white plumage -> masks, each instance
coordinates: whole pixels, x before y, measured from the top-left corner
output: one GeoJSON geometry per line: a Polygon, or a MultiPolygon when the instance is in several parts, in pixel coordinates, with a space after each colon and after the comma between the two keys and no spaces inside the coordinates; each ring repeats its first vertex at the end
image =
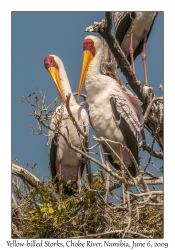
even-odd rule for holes
{"type": "MultiPolygon", "coordinates": [[[[104,50],[102,42],[98,37],[92,36],[87,36],[84,41],[83,47],[84,49],[84,55],[82,67],[82,74],[81,74],[78,92],[80,94],[85,77],[86,79],[85,84],[87,92],[87,100],[89,112],[90,119],[93,127],[96,133],[96,137],[103,137],[107,139],[122,143],[123,145],[127,145],[130,149],[138,163],[138,152],[137,141],[139,137],[141,130],[143,126],[143,118],[141,106],[142,104],[139,99],[129,92],[128,93],[124,92],[120,86],[115,80],[110,77],[100,74],[100,68],[104,50]],[[120,121],[117,121],[115,114],[115,112],[121,116],[120,121]],[[111,105],[111,100],[115,107],[114,111],[111,105]],[[133,142],[128,140],[127,136],[132,138],[133,142]]],[[[129,169],[133,164],[132,160],[128,152],[124,151],[123,154],[123,160],[125,164],[129,169]]],[[[118,155],[119,155],[119,145],[110,144],[118,155]]],[[[114,160],[118,160],[114,154],[112,154],[112,163],[114,160]]],[[[109,147],[106,151],[110,152],[109,147]]],[[[134,172],[133,175],[137,175],[134,172]]]]}
{"type": "MultiPolygon", "coordinates": [[[[66,95],[71,94],[70,103],[70,109],[75,119],[82,130],[86,134],[89,136],[89,123],[88,116],[85,110],[81,106],[77,104],[72,92],[63,63],[57,56],[52,55],[45,58],[44,65],[51,75],[62,98],[63,102],[56,110],[51,121],[50,128],[55,129],[56,124],[60,127],[60,132],[66,136],[71,142],[75,146],[82,149],[82,137],[78,134],[77,130],[68,115],[66,107],[64,104],[66,99],[66,95]],[[57,121],[61,120],[60,119],[62,113],[61,123],[57,121]]],[[[71,194],[71,191],[66,189],[66,184],[68,180],[73,180],[78,181],[79,190],[81,185],[81,176],[83,171],[84,165],[82,161],[82,155],[69,148],[66,142],[62,136],[58,135],[54,138],[54,132],[50,130],[48,136],[48,142],[50,158],[50,166],[53,179],[57,173],[61,174],[63,182],[63,187],[65,187],[65,193],[71,194]]]]}

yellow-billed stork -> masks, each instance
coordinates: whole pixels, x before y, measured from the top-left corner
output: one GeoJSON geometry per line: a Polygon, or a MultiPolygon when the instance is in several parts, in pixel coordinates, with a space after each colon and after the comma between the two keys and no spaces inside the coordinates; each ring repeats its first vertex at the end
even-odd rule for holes
{"type": "MultiPolygon", "coordinates": [[[[63,63],[60,58],[54,55],[49,55],[44,60],[44,66],[49,72],[52,78],[61,97],[63,103],[57,108],[52,118],[50,126],[54,130],[57,122],[62,112],[63,115],[60,126],[60,132],[68,137],[71,143],[78,148],[82,149],[82,139],[79,135],[73,123],[69,117],[65,104],[66,100],[66,96],[70,93],[71,95],[69,105],[70,103],[70,109],[77,123],[85,134],[89,136],[89,123],[88,116],[84,108],[81,107],[76,101],[73,95],[66,72],[63,63]]],[[[70,195],[72,194],[72,190],[66,186],[67,180],[72,180],[77,181],[78,187],[80,191],[81,187],[81,179],[84,167],[84,164],[82,159],[82,155],[69,148],[66,142],[63,137],[59,134],[55,135],[53,131],[49,129],[48,139],[48,143],[50,159],[50,167],[53,179],[58,172],[59,176],[57,176],[58,180],[62,179],[62,183],[60,186],[60,193],[62,193],[62,185],[64,189],[64,193],[70,195]]]]}
{"type": "Polygon", "coordinates": [[[134,59],[142,52],[142,59],[144,71],[144,81],[145,85],[148,85],[147,75],[146,64],[146,44],[153,26],[155,19],[157,15],[157,12],[149,11],[145,12],[115,12],[114,14],[114,18],[115,36],[119,43],[124,53],[128,59],[129,62],[132,63],[132,68],[135,73],[134,63],[134,59]]]}
{"type": "MultiPolygon", "coordinates": [[[[89,112],[90,120],[98,138],[103,137],[110,140],[121,143],[130,149],[137,163],[139,164],[138,145],[138,139],[143,125],[142,104],[139,99],[130,92],[125,92],[120,86],[117,81],[108,76],[100,74],[100,68],[104,50],[102,40],[95,36],[88,36],[84,38],[83,49],[84,53],[83,57],[82,68],[78,90],[78,96],[80,96],[84,81],[86,78],[85,84],[87,92],[87,101],[89,112]]],[[[121,158],[123,157],[124,163],[134,178],[137,175],[135,166],[130,154],[126,151],[121,152],[121,147],[115,144],[109,143],[110,145],[121,158]]],[[[110,162],[115,168],[119,169],[119,165],[113,161],[118,160],[115,154],[107,147],[103,144],[103,149],[109,153],[108,158],[110,162]]]]}

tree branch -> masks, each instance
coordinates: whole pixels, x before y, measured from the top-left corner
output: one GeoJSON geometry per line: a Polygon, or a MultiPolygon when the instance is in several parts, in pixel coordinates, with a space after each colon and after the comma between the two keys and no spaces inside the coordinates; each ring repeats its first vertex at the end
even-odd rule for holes
{"type": "Polygon", "coordinates": [[[41,184],[41,181],[35,176],[31,173],[25,169],[24,168],[12,163],[12,173],[23,180],[24,181],[30,184],[30,186],[35,187],[37,187],[40,182],[41,184]]]}
{"type": "Polygon", "coordinates": [[[151,154],[149,155],[151,155],[157,158],[162,159],[163,159],[163,153],[161,152],[156,152],[148,146],[144,140],[142,140],[139,144],[139,148],[143,148],[143,150],[145,150],[151,154]]]}

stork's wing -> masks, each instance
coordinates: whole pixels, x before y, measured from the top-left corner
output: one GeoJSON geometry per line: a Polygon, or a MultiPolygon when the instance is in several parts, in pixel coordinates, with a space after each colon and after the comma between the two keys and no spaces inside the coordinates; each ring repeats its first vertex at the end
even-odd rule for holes
{"type": "MultiPolygon", "coordinates": [[[[48,151],[50,159],[50,160],[49,164],[52,177],[52,180],[56,175],[56,168],[55,163],[56,165],[56,160],[57,146],[58,148],[57,141],[57,137],[52,130],[49,130],[48,136],[47,139],[48,151]]],[[[53,130],[55,126],[56,125],[54,125],[56,117],[55,119],[55,112],[51,120],[50,126],[53,130]]],[[[57,182],[57,179],[56,180],[57,182]]]]}
{"type": "Polygon", "coordinates": [[[142,107],[142,103],[136,96],[132,95],[134,94],[130,91],[128,89],[126,93],[130,101],[134,108],[137,115],[138,119],[140,123],[141,128],[143,128],[144,120],[144,118],[142,112],[143,112],[142,107]]]}
{"type": "Polygon", "coordinates": [[[138,145],[137,140],[134,134],[125,118],[119,113],[116,107],[116,99],[113,97],[111,97],[110,100],[111,105],[115,118],[119,123],[119,127],[122,133],[125,140],[127,146],[131,151],[138,164],[139,164],[138,153],[138,145]]]}
{"type": "Polygon", "coordinates": [[[119,43],[121,45],[124,38],[131,25],[131,24],[135,18],[135,12],[114,12],[114,22],[115,32],[115,36],[119,43]]]}
{"type": "Polygon", "coordinates": [[[111,89],[111,94],[110,101],[113,113],[115,118],[119,125],[119,127],[122,133],[125,140],[127,146],[131,151],[137,162],[139,165],[138,152],[138,140],[140,133],[141,130],[143,126],[142,119],[143,121],[143,116],[141,112],[142,111],[141,107],[142,103],[135,96],[128,92],[128,93],[124,92],[118,84],[114,84],[116,85],[111,89]]]}
{"type": "MultiPolygon", "coordinates": [[[[144,39],[142,39],[136,48],[134,52],[134,61],[138,55],[142,52],[143,47],[144,39]]],[[[158,14],[158,12],[156,12],[156,14],[154,18],[151,26],[147,35],[147,42],[149,37],[150,36],[151,30],[152,30],[155,19],[158,14]]],[[[128,55],[128,58],[127,58],[130,63],[131,63],[130,55],[128,55]]]]}

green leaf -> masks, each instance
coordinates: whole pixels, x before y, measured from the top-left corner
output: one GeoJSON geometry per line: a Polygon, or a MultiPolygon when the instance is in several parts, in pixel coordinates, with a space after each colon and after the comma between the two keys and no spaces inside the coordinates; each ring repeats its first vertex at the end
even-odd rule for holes
{"type": "Polygon", "coordinates": [[[68,180],[67,183],[67,185],[71,185],[72,181],[70,180],[68,180]]]}
{"type": "Polygon", "coordinates": [[[53,214],[54,213],[54,209],[51,207],[49,207],[49,214],[53,214]]]}
{"type": "Polygon", "coordinates": [[[34,238],[39,238],[39,234],[40,236],[39,231],[40,230],[37,230],[35,235],[34,238]]]}
{"type": "Polygon", "coordinates": [[[76,220],[73,220],[72,222],[73,226],[77,225],[77,224],[76,220]]]}
{"type": "Polygon", "coordinates": [[[114,160],[113,163],[115,163],[119,164],[121,162],[118,160],[114,160]]]}
{"type": "Polygon", "coordinates": [[[93,222],[95,222],[95,224],[98,220],[98,215],[95,215],[93,218],[93,222]]]}
{"type": "Polygon", "coordinates": [[[58,221],[57,218],[54,218],[53,226],[57,226],[58,225],[58,221]]]}
{"type": "Polygon", "coordinates": [[[44,212],[48,212],[48,208],[46,207],[45,207],[41,209],[41,212],[46,213],[44,212]]]}

